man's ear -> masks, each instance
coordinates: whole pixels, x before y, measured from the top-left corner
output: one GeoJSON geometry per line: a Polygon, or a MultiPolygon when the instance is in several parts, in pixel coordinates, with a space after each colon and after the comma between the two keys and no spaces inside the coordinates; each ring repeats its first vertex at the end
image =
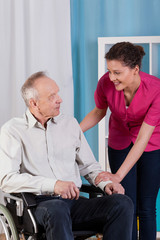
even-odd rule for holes
{"type": "Polygon", "coordinates": [[[29,101],[29,105],[33,108],[37,107],[37,103],[35,99],[31,98],[29,101]]]}

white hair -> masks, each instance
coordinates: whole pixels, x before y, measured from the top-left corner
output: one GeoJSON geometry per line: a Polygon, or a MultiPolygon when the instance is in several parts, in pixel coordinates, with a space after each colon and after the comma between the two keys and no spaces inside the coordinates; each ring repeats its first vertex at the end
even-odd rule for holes
{"type": "Polygon", "coordinates": [[[29,101],[30,99],[34,99],[37,100],[38,98],[38,92],[34,85],[38,78],[42,77],[46,77],[47,76],[45,72],[41,71],[39,72],[37,72],[31,75],[26,81],[23,85],[21,89],[21,93],[24,100],[27,106],[29,107],[29,101]]]}
{"type": "Polygon", "coordinates": [[[28,88],[24,88],[22,87],[21,91],[23,99],[24,99],[26,105],[29,107],[29,103],[30,99],[34,99],[37,100],[38,98],[38,90],[37,92],[36,88],[32,87],[28,88]]]}

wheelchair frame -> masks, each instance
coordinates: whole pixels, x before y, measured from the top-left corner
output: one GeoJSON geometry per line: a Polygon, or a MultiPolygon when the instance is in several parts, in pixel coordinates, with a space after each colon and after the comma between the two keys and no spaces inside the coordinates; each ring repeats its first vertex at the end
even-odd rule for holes
{"type": "MultiPolygon", "coordinates": [[[[37,205],[35,200],[34,199],[33,194],[29,193],[8,194],[8,193],[1,192],[1,199],[2,197],[4,203],[0,203],[0,222],[3,228],[3,235],[5,235],[5,240],[17,240],[21,239],[26,240],[36,240],[45,239],[45,235],[37,225],[36,221],[34,217],[33,210],[36,206],[37,205]]],[[[81,192],[87,193],[89,194],[89,198],[100,197],[104,195],[104,193],[102,190],[91,185],[82,185],[81,190],[81,192]]],[[[73,231],[74,237],[75,240],[83,240],[88,238],[89,237],[96,235],[98,233],[95,231],[73,231]]]]}

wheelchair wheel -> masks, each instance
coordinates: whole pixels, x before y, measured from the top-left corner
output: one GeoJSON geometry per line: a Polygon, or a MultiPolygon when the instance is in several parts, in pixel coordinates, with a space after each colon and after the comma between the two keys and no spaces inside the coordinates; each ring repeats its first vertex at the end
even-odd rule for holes
{"type": "Polygon", "coordinates": [[[16,227],[13,219],[9,211],[4,205],[0,204],[0,221],[2,229],[2,235],[4,236],[3,239],[6,240],[19,240],[19,239],[16,227]]]}

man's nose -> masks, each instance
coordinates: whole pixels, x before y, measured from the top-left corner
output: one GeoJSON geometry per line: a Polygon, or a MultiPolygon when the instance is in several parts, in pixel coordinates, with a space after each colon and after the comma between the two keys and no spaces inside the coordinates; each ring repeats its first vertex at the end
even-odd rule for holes
{"type": "Polygon", "coordinates": [[[60,104],[63,100],[62,99],[58,94],[58,98],[57,100],[60,104]]]}

